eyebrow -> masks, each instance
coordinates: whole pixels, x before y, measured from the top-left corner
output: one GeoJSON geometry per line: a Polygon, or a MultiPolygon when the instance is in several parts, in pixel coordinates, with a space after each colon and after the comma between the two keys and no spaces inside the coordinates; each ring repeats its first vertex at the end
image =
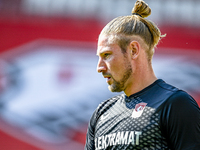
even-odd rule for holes
{"type": "Polygon", "coordinates": [[[96,55],[98,56],[103,54],[104,53],[108,53],[106,52],[110,53],[109,52],[111,53],[112,52],[109,48],[105,48],[102,50],[101,51],[98,55],[98,52],[96,55]]]}
{"type": "Polygon", "coordinates": [[[110,50],[105,50],[101,51],[98,55],[98,53],[95,55],[99,56],[103,55],[105,53],[112,53],[112,51],[110,50]]]}

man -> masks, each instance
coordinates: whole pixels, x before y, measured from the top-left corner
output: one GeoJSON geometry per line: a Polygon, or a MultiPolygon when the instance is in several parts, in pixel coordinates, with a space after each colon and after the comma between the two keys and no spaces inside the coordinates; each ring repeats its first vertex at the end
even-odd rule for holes
{"type": "Polygon", "coordinates": [[[116,18],[106,25],[100,34],[98,41],[98,45],[97,54],[99,58],[97,67],[97,71],[103,75],[107,82],[109,90],[113,92],[119,92],[124,91],[124,94],[119,95],[102,102],[95,111],[91,119],[89,124],[86,143],[85,150],[105,149],[128,150],[134,149],[135,150],[151,150],[171,149],[178,150],[196,150],[200,149],[200,110],[195,100],[185,92],[177,88],[166,83],[162,80],[156,78],[151,64],[151,60],[154,52],[154,48],[158,43],[162,36],[157,26],[148,20],[143,18],[151,14],[151,10],[144,1],[137,1],[133,9],[131,16],[124,16],[116,18]]]}

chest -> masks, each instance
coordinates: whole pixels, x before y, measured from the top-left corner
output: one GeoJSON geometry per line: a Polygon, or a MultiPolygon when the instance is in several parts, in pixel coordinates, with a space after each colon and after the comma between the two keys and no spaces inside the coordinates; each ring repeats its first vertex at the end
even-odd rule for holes
{"type": "Polygon", "coordinates": [[[136,107],[131,109],[126,107],[127,106],[119,103],[116,103],[116,104],[102,113],[97,122],[95,130],[95,144],[98,149],[104,149],[109,146],[115,146],[119,145],[124,146],[134,146],[139,147],[144,144],[148,145],[152,143],[153,142],[158,141],[162,138],[160,129],[159,124],[159,114],[155,113],[155,109],[147,106],[142,105],[141,107],[136,106],[136,107]]]}

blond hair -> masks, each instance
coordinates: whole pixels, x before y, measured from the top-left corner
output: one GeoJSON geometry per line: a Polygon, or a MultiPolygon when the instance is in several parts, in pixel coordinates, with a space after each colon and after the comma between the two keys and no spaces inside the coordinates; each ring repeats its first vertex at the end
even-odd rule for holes
{"type": "Polygon", "coordinates": [[[114,40],[117,41],[123,52],[125,52],[127,47],[131,40],[131,37],[136,36],[138,36],[142,38],[148,47],[146,51],[149,60],[150,62],[152,58],[154,53],[154,48],[158,43],[161,38],[165,36],[166,35],[161,35],[161,33],[158,27],[152,22],[144,18],[149,16],[151,13],[151,8],[145,2],[141,0],[137,0],[132,10],[132,15],[128,16],[121,16],[114,19],[107,24],[102,30],[100,35],[105,34],[114,36],[114,40]]]}

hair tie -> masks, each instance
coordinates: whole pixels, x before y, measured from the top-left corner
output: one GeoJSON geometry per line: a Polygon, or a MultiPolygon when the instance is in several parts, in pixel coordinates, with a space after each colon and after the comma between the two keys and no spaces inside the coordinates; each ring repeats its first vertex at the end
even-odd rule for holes
{"type": "Polygon", "coordinates": [[[137,15],[141,17],[142,17],[140,14],[136,13],[132,13],[132,15],[137,15]]]}

